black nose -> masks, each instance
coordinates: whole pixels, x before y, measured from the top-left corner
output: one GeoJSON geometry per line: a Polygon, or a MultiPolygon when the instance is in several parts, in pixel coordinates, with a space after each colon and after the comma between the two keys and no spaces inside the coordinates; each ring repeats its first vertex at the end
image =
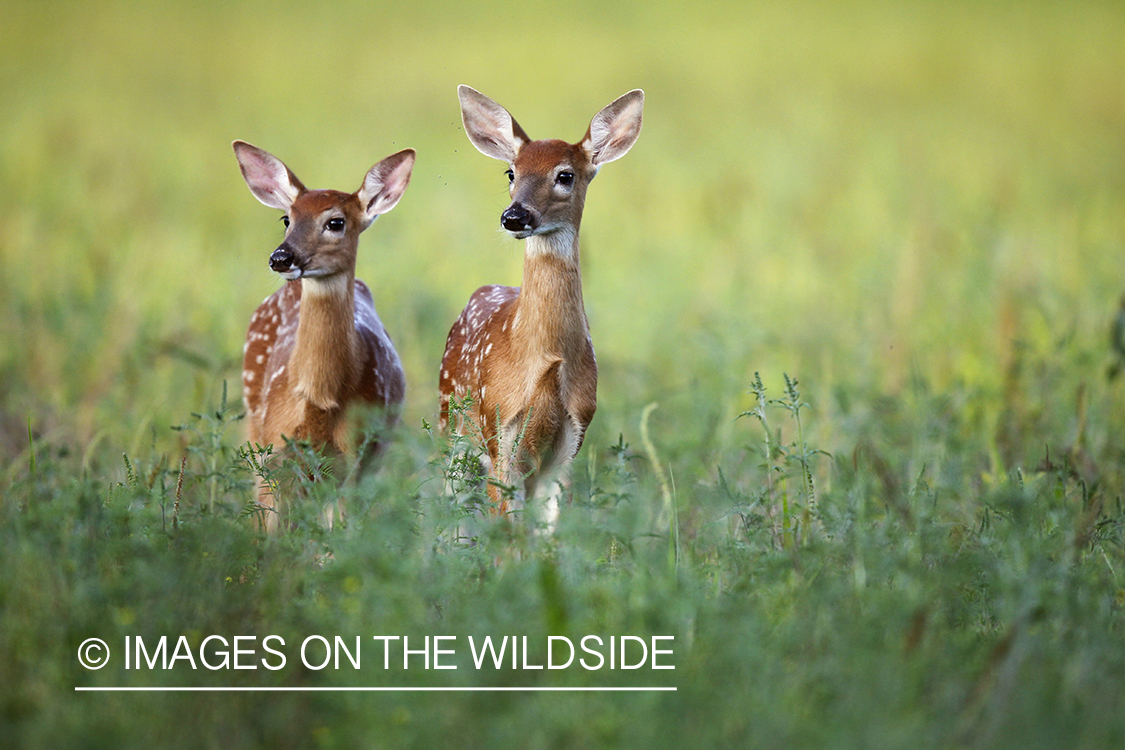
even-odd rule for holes
{"type": "Polygon", "coordinates": [[[284,247],[278,247],[271,255],[269,260],[270,266],[273,271],[281,273],[289,270],[293,267],[294,256],[292,252],[284,247]]]}
{"type": "Polygon", "coordinates": [[[504,228],[511,232],[520,232],[534,229],[534,215],[525,207],[519,203],[513,203],[501,214],[501,223],[504,228]]]}

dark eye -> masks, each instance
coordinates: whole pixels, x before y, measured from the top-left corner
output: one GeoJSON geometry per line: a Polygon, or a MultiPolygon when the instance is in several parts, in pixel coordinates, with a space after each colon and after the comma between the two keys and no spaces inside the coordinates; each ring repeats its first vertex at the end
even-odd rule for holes
{"type": "Polygon", "coordinates": [[[509,168],[505,173],[509,180],[509,184],[514,182],[514,169],[509,168]]]}
{"type": "Polygon", "coordinates": [[[334,232],[341,232],[345,227],[345,220],[339,217],[335,217],[328,220],[325,225],[325,228],[334,232]]]}
{"type": "Polygon", "coordinates": [[[562,171],[556,177],[556,184],[561,186],[568,187],[572,185],[574,179],[574,175],[572,172],[562,171]]]}
{"type": "Polygon", "coordinates": [[[281,218],[281,220],[287,229],[290,225],[290,221],[288,216],[286,215],[281,218]]]}

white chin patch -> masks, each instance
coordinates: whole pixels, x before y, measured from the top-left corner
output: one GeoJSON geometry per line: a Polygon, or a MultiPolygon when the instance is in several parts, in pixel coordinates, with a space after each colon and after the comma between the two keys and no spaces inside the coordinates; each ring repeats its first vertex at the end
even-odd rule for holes
{"type": "Polygon", "coordinates": [[[525,229],[518,231],[514,231],[506,230],[516,239],[526,239],[532,236],[553,234],[561,228],[558,224],[542,224],[533,229],[525,229]]]}
{"type": "Polygon", "coordinates": [[[282,277],[287,280],[294,280],[299,278],[303,275],[300,269],[295,267],[293,267],[288,270],[283,272],[278,272],[282,277]]]}

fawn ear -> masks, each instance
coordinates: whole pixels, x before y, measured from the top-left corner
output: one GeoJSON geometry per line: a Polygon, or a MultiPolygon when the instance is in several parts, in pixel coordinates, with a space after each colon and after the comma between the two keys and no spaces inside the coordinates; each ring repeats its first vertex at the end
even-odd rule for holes
{"type": "Polygon", "coordinates": [[[506,109],[469,86],[459,85],[458,92],[465,131],[469,139],[477,149],[487,156],[509,163],[513,163],[520,148],[531,140],[506,109]]]}
{"type": "Polygon", "coordinates": [[[406,149],[385,158],[369,170],[357,195],[369,220],[373,221],[376,217],[393,209],[404,193],[409,183],[415,161],[416,153],[414,149],[406,149]]]}
{"type": "Polygon", "coordinates": [[[601,110],[593,119],[581,144],[594,166],[613,161],[625,155],[637,140],[641,129],[644,94],[642,90],[636,89],[622,96],[601,110]]]}
{"type": "Polygon", "coordinates": [[[306,188],[284,163],[269,153],[248,143],[236,139],[232,145],[239,163],[242,174],[253,195],[266,206],[286,211],[306,188]]]}

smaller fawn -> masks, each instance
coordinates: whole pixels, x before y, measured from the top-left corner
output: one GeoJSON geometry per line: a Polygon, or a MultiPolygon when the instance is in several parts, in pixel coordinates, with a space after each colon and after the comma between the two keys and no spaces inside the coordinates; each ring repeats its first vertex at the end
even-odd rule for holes
{"type": "MultiPolygon", "coordinates": [[[[335,453],[349,453],[358,447],[346,413],[351,404],[367,404],[385,409],[388,425],[394,422],[405,392],[405,376],[396,351],[377,314],[369,288],[354,276],[359,235],[379,216],[396,206],[409,182],[416,155],[412,148],[390,155],[370,169],[356,193],[307,189],[286,165],[267,152],[240,140],[232,143],[243,176],[253,195],[266,206],[284,211],[285,238],[269,257],[270,267],[288,282],[261,304],[251,318],[244,350],[242,384],[248,416],[248,439],[252,444],[280,446],[285,439],[304,440],[335,453]]],[[[264,485],[259,492],[267,530],[276,531],[279,521],[274,494],[264,485]]]]}
{"type": "MultiPolygon", "coordinates": [[[[634,89],[600,111],[591,122],[584,137],[575,145],[561,140],[531,140],[505,108],[466,85],[458,88],[465,133],[479,152],[506,163],[511,203],[501,214],[500,223],[516,239],[526,239],[522,288],[495,285],[478,288],[449,333],[440,374],[440,427],[448,426],[450,398],[473,397],[472,409],[463,416],[473,421],[485,440],[486,468],[495,481],[520,488],[516,502],[545,495],[543,521],[553,530],[558,514],[558,496],[568,483],[567,467],[578,451],[596,408],[597,367],[583,302],[579,262],[579,229],[588,186],[601,165],[624,156],[636,141],[642,125],[643,91],[634,89]]],[[[489,495],[502,514],[509,508],[495,484],[490,482],[489,495]]]]}

